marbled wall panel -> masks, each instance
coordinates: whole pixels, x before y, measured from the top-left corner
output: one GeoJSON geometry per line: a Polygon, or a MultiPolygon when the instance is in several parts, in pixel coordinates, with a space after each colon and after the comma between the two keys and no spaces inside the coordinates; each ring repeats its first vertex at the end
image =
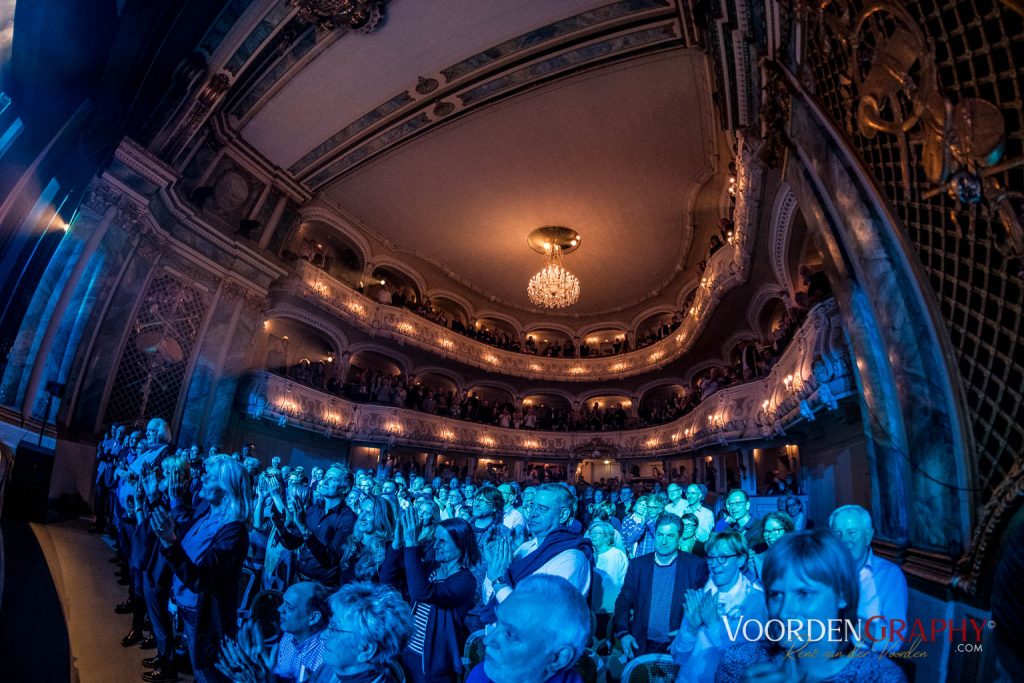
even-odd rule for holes
{"type": "Polygon", "coordinates": [[[101,252],[97,250],[90,259],[62,318],[47,357],[41,385],[32,401],[31,416],[38,418],[51,417],[58,414],[63,399],[54,398],[50,414],[46,415],[47,395],[44,390],[47,381],[56,381],[66,385],[70,367],[101,292],[102,282],[109,268],[101,252]]]}
{"type": "Polygon", "coordinates": [[[55,413],[58,424],[68,425],[68,412],[73,406],[75,402],[73,395],[88,366],[88,357],[95,346],[95,339],[101,325],[106,308],[119,289],[120,279],[127,268],[134,246],[131,234],[122,229],[107,230],[93,257],[102,261],[104,267],[97,275],[93,299],[81,335],[81,342],[73,349],[73,353],[65,353],[61,372],[66,386],[66,394],[55,413]]]}
{"type": "Polygon", "coordinates": [[[185,395],[181,421],[178,427],[178,440],[181,445],[199,441],[204,418],[220,369],[223,348],[229,341],[231,332],[235,319],[235,311],[239,302],[237,297],[225,296],[223,288],[218,294],[216,304],[208,311],[209,320],[204,338],[198,342],[199,349],[185,395]]]}
{"type": "Polygon", "coordinates": [[[228,431],[228,420],[231,413],[240,377],[247,367],[246,363],[249,350],[255,338],[259,322],[256,318],[256,312],[246,305],[245,312],[239,318],[232,337],[225,341],[227,348],[222,370],[216,384],[209,410],[203,437],[208,441],[223,441],[228,431]]]}
{"type": "Polygon", "coordinates": [[[96,334],[92,354],[81,364],[83,376],[80,389],[75,399],[75,406],[68,428],[84,433],[93,433],[100,427],[99,420],[103,412],[105,387],[115,371],[126,329],[132,322],[138,299],[142,294],[153,264],[150,260],[133,256],[116,291],[111,293],[109,306],[96,334]]]}
{"type": "Polygon", "coordinates": [[[74,228],[68,231],[56,250],[36,289],[31,302],[22,321],[16,341],[9,355],[8,362],[0,388],[0,402],[6,405],[20,406],[24,399],[24,393],[29,382],[35,360],[46,330],[63,289],[71,274],[72,267],[86,247],[90,231],[96,228],[97,222],[91,217],[84,217],[77,220],[74,228]]]}

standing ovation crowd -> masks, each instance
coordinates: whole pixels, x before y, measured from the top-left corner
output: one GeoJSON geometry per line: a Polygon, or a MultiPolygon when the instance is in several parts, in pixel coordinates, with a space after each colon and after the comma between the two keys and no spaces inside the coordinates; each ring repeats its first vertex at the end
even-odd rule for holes
{"type": "Polygon", "coordinates": [[[128,597],[115,611],[131,615],[131,629],[120,644],[153,649],[141,678],[154,683],[178,680],[179,667],[188,666],[198,681],[354,683],[375,681],[535,683],[593,680],[592,668],[583,662],[621,663],[657,652],[679,664],[678,681],[904,681],[903,671],[886,657],[843,657],[854,651],[898,649],[899,643],[882,638],[889,620],[906,619],[907,585],[900,568],[873,553],[870,513],[856,505],[835,509],[826,529],[810,530],[798,498],[780,498],[780,511],[755,519],[746,492],[730,490],[720,518],[704,505],[706,489],[695,483],[635,492],[627,485],[476,481],[447,472],[429,482],[412,472],[392,476],[337,464],[305,470],[272,458],[266,467],[248,445],[232,455],[198,447],[174,450],[167,422],[153,418],[142,433],[114,424],[99,445],[94,531],[112,534],[128,597]],[[869,619],[873,628],[838,642],[747,641],[736,626],[744,620],[869,619]],[[467,642],[485,653],[475,668],[463,660],[467,642]],[[785,656],[797,647],[805,656],[785,656]]]}

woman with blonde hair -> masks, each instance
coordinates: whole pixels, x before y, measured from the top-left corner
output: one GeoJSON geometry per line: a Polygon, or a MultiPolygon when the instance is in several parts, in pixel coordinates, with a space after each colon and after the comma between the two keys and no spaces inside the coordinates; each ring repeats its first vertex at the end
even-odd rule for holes
{"type": "Polygon", "coordinates": [[[360,515],[342,553],[340,564],[342,584],[352,581],[368,580],[383,583],[390,583],[396,579],[402,559],[399,551],[391,548],[395,533],[397,512],[394,505],[384,496],[373,496],[363,501],[360,515]]]}
{"type": "Polygon", "coordinates": [[[196,681],[203,683],[223,680],[215,668],[220,638],[235,635],[238,604],[238,586],[249,543],[247,524],[250,512],[251,483],[244,467],[228,455],[216,455],[207,459],[198,496],[201,502],[194,522],[186,529],[179,529],[169,511],[161,505],[153,508],[151,524],[160,541],[160,549],[174,573],[172,590],[185,626],[185,635],[196,681]]]}
{"type": "Polygon", "coordinates": [[[742,620],[764,621],[767,613],[762,588],[742,574],[748,561],[749,547],[742,533],[730,530],[711,534],[706,545],[706,556],[710,577],[703,590],[688,590],[684,596],[684,619],[670,648],[671,657],[681,666],[678,681],[709,683],[715,680],[715,672],[725,648],[733,642],[729,636],[743,630],[738,628],[742,620]]]}
{"type": "Polygon", "coordinates": [[[365,582],[343,585],[330,599],[331,618],[323,634],[324,644],[323,664],[309,683],[336,683],[340,681],[356,681],[368,683],[397,683],[399,671],[395,663],[408,640],[413,621],[411,609],[394,588],[365,582]]]}

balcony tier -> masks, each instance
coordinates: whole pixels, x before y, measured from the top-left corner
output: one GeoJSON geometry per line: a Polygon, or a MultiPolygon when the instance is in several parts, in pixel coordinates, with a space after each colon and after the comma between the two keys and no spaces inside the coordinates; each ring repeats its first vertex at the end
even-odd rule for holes
{"type": "Polygon", "coordinates": [[[721,446],[776,437],[800,422],[813,420],[819,411],[837,409],[838,401],[855,393],[856,389],[835,301],[828,301],[813,309],[768,377],[721,389],[700,403],[692,412],[668,424],[624,431],[558,432],[501,428],[384,405],[355,403],[265,371],[250,371],[241,385],[239,402],[249,418],[320,432],[326,437],[391,446],[403,445],[456,452],[551,458],[580,458],[599,451],[603,457],[652,457],[683,454],[712,446],[721,446]]]}

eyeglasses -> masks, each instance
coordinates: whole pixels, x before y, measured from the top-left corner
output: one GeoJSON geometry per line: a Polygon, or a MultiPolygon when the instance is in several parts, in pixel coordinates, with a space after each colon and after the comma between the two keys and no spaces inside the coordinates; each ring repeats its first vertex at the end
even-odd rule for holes
{"type": "Polygon", "coordinates": [[[747,501],[741,500],[735,500],[733,501],[727,501],[726,506],[729,507],[735,507],[740,506],[746,504],[747,501]]]}
{"type": "Polygon", "coordinates": [[[783,534],[785,531],[785,529],[781,527],[777,528],[764,528],[764,535],[774,535],[783,534]]]}
{"type": "Polygon", "coordinates": [[[706,559],[708,564],[714,564],[725,565],[729,559],[739,557],[739,554],[724,554],[722,555],[708,555],[706,559]]]}
{"type": "Polygon", "coordinates": [[[339,634],[347,633],[351,634],[357,632],[339,628],[335,628],[333,625],[328,624],[325,630],[330,633],[330,637],[335,637],[339,634]]]}

